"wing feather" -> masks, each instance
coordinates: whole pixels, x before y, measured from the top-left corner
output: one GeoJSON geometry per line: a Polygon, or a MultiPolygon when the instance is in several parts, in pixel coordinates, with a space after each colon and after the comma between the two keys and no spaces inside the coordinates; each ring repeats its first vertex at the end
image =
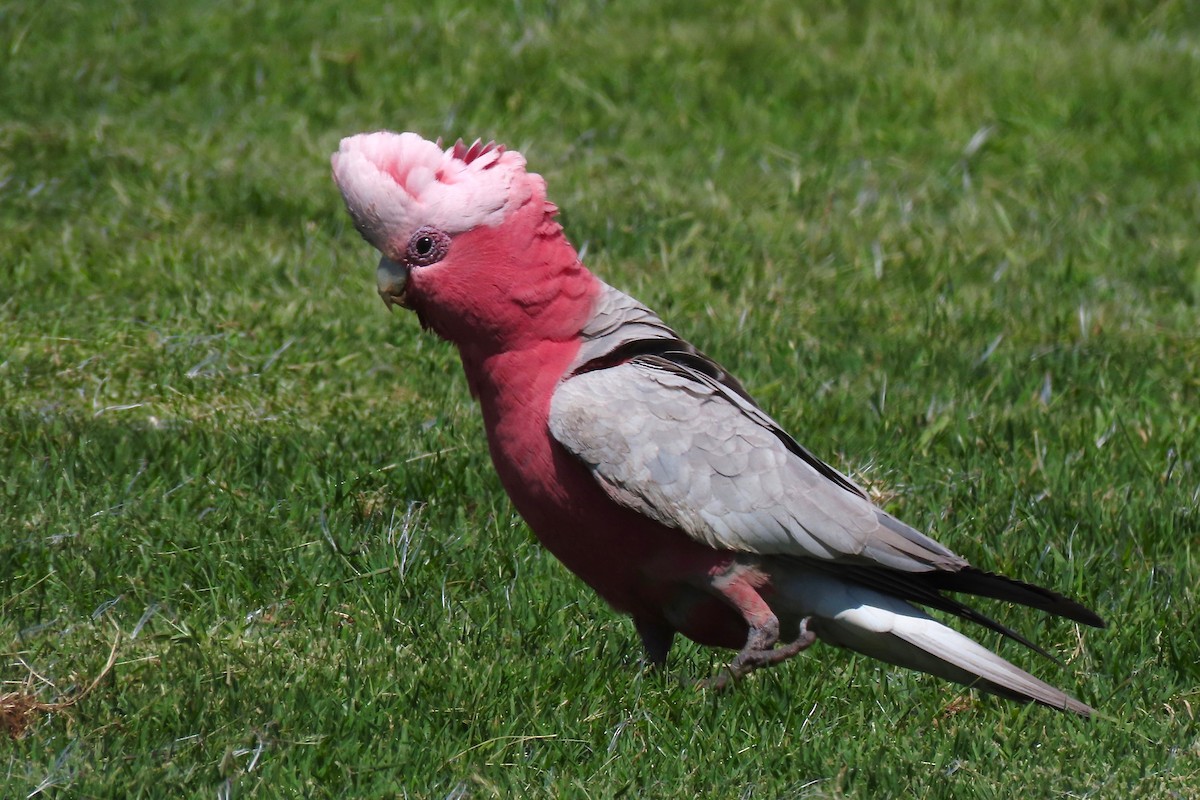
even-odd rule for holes
{"type": "Polygon", "coordinates": [[[695,353],[682,363],[661,353],[642,353],[622,362],[579,372],[558,385],[552,401],[549,427],[556,440],[584,463],[613,499],[716,548],[764,554],[792,556],[918,572],[966,567],[966,562],[941,545],[876,508],[852,482],[804,450],[741,391],[725,385],[713,373],[695,368],[695,353]]]}
{"type": "Polygon", "coordinates": [[[859,585],[961,616],[1030,645],[1018,634],[942,593],[959,592],[1019,603],[1100,628],[1104,621],[1080,603],[1044,588],[973,568],[958,555],[875,506],[861,488],[804,448],[763,411],[735,378],[668,327],[654,312],[615,288],[603,284],[592,318],[580,333],[581,346],[567,377],[556,390],[551,404],[550,429],[556,440],[590,469],[596,481],[616,502],[714,547],[803,560],[859,585]]]}

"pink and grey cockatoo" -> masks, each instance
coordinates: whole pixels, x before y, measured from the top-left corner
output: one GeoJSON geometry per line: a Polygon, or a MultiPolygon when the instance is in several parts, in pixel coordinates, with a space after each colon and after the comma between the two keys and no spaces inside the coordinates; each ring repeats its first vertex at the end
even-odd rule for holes
{"type": "Polygon", "coordinates": [[[1088,715],[1090,707],[1026,672],[925,613],[921,606],[948,612],[1045,651],[946,593],[962,593],[1015,602],[1095,627],[1105,624],[1094,612],[1058,593],[974,568],[965,559],[876,506],[854,482],[810,453],[769,417],[731,375],[668,327],[652,310],[589,273],[563,232],[541,176],[527,172],[521,154],[491,143],[442,147],[413,133],[378,132],[345,138],[332,158],[333,175],[358,232],[381,253],[376,286],[385,303],[414,310],[423,326],[457,346],[472,393],[481,405],[492,461],[508,495],[539,541],[614,608],[631,616],[651,663],[663,665],[676,633],[702,644],[739,650],[717,685],[791,657],[817,639],[999,695],[1088,715]]]}

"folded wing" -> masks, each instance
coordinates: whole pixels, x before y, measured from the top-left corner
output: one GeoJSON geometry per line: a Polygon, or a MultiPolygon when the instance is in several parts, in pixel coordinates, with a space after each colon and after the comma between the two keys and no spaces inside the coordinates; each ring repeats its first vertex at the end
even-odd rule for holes
{"type": "Polygon", "coordinates": [[[582,365],[556,389],[551,405],[550,428],[555,439],[585,464],[611,499],[715,548],[804,560],[859,584],[975,621],[1035,648],[1020,635],[945,595],[943,591],[963,592],[1020,603],[1097,627],[1104,622],[1087,608],[1052,591],[975,569],[957,554],[878,508],[848,479],[801,447],[713,362],[679,339],[662,338],[622,342],[617,349],[582,365]]]}

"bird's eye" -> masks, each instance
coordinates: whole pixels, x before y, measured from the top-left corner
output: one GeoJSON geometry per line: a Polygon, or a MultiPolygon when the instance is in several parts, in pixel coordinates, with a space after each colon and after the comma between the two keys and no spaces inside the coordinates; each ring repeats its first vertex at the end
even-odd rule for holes
{"type": "Polygon", "coordinates": [[[416,231],[411,238],[407,248],[406,261],[413,266],[426,266],[442,260],[448,251],[450,242],[449,236],[442,231],[431,226],[424,226],[416,231]]]}

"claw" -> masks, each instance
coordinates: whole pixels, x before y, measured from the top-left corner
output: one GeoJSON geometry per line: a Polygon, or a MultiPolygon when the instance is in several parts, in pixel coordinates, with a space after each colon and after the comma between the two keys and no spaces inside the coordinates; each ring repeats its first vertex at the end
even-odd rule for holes
{"type": "Polygon", "coordinates": [[[768,630],[756,628],[751,629],[746,645],[726,668],[711,678],[699,682],[698,687],[721,691],[728,687],[730,683],[743,677],[756,669],[781,663],[809,647],[815,642],[816,636],[808,627],[810,619],[806,617],[801,620],[797,636],[792,642],[776,647],[777,635],[768,630]]]}

